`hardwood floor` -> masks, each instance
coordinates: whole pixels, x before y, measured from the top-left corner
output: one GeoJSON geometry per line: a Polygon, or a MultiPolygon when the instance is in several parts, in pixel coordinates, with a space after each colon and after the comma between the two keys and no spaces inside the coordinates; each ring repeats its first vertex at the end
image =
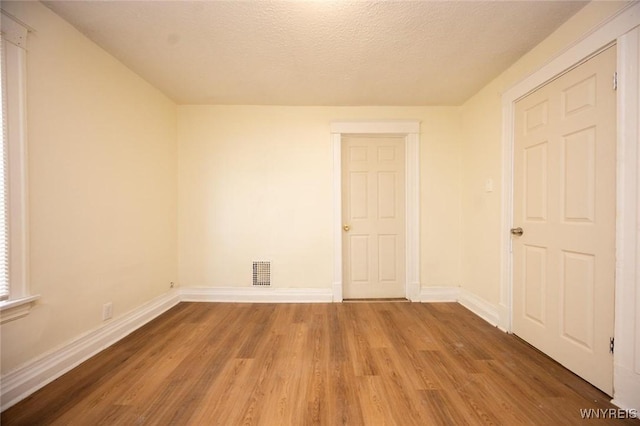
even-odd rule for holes
{"type": "MultiPolygon", "coordinates": [[[[607,396],[512,335],[497,330],[458,304],[382,303],[310,304],[250,304],[182,303],[0,415],[2,425],[128,425],[149,424],[172,425],[342,425],[519,424],[564,425],[594,422],[581,419],[580,409],[612,409],[607,396]]],[[[599,424],[640,424],[640,422],[628,420],[599,420],[599,424]]]]}

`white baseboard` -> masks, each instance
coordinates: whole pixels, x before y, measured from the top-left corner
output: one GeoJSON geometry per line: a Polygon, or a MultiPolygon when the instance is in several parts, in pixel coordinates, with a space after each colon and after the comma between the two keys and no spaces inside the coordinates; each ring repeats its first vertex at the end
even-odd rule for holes
{"type": "Polygon", "coordinates": [[[640,375],[631,369],[621,365],[614,365],[614,397],[611,403],[619,407],[619,408],[628,410],[633,409],[640,415],[640,391],[640,375]]]}
{"type": "Polygon", "coordinates": [[[233,287],[224,287],[210,288],[180,288],[181,301],[198,302],[225,302],[248,303],[333,303],[333,293],[332,289],[315,289],[273,288],[233,287]]]}
{"type": "Polygon", "coordinates": [[[458,287],[422,287],[420,295],[420,301],[424,303],[445,302],[455,302],[459,303],[492,325],[506,330],[502,323],[501,312],[500,308],[488,302],[465,289],[458,287]]]}
{"type": "Polygon", "coordinates": [[[459,294],[459,287],[422,287],[420,292],[420,296],[419,300],[424,303],[437,302],[457,302],[459,294]]]}
{"type": "Polygon", "coordinates": [[[462,288],[459,288],[458,303],[459,303],[495,327],[500,325],[500,316],[498,307],[490,303],[476,295],[462,288]]]}
{"type": "Polygon", "coordinates": [[[140,307],[87,333],[58,349],[50,352],[6,374],[0,378],[1,385],[1,412],[10,407],[101,351],[110,346],[179,303],[180,299],[177,291],[172,291],[156,298],[146,303],[140,307]]]}
{"type": "Polygon", "coordinates": [[[333,300],[333,302],[341,302],[343,301],[342,288],[342,282],[334,282],[332,286],[333,300]]]}

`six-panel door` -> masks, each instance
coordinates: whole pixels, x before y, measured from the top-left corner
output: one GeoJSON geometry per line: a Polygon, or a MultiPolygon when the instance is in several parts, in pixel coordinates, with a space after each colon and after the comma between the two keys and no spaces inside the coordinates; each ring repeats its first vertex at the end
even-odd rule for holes
{"type": "Polygon", "coordinates": [[[397,298],[406,296],[405,279],[405,155],[404,137],[377,136],[344,136],[342,140],[343,188],[343,297],[349,299],[374,298],[397,298]]]}
{"type": "Polygon", "coordinates": [[[612,391],[613,360],[609,350],[609,338],[613,336],[614,304],[616,177],[616,98],[612,83],[616,60],[615,47],[611,47],[517,102],[515,112],[514,183],[514,226],[523,228],[523,236],[513,236],[513,332],[610,395],[612,391]]]}

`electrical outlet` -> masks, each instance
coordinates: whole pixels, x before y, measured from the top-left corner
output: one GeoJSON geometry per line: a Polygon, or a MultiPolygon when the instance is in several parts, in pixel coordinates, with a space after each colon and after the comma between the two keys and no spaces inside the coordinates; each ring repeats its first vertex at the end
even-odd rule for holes
{"type": "Polygon", "coordinates": [[[488,179],[485,180],[485,183],[484,188],[487,193],[493,192],[494,188],[494,186],[493,179],[488,178],[488,179]]]}
{"type": "Polygon", "coordinates": [[[175,285],[174,282],[170,282],[170,288],[174,288],[175,285]]]}
{"type": "Polygon", "coordinates": [[[105,303],[103,306],[103,320],[107,320],[112,318],[113,314],[113,306],[112,302],[108,302],[110,303],[105,303]]]}

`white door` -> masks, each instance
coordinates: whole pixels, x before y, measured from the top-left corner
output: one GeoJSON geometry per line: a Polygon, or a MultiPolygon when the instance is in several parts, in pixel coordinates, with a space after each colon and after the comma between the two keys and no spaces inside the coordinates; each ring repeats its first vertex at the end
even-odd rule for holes
{"type": "Polygon", "coordinates": [[[378,298],[392,298],[405,297],[405,161],[404,156],[405,146],[403,137],[376,136],[344,136],[342,140],[343,256],[343,297],[347,299],[378,298]]]}
{"type": "Polygon", "coordinates": [[[514,192],[514,227],[522,228],[523,234],[518,237],[519,229],[512,229],[513,255],[513,332],[608,394],[612,394],[613,360],[610,350],[610,339],[613,335],[614,307],[616,173],[616,97],[612,82],[616,61],[615,47],[611,47],[517,102],[515,110],[514,192]]]}

